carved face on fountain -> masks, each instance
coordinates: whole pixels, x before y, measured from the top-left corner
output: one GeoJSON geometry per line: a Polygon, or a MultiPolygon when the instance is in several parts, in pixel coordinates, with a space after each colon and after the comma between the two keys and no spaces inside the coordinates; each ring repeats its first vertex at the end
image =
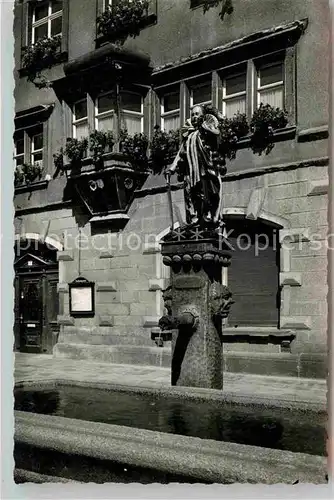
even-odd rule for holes
{"type": "Polygon", "coordinates": [[[168,315],[172,315],[172,293],[171,286],[168,286],[163,292],[162,297],[164,302],[164,306],[168,315]]]}
{"type": "Polygon", "coordinates": [[[202,106],[197,105],[199,106],[194,106],[191,112],[191,122],[194,128],[199,128],[204,118],[204,111],[202,107],[202,106]]]}
{"type": "Polygon", "coordinates": [[[211,310],[212,314],[215,318],[219,317],[222,319],[227,318],[231,307],[234,302],[232,298],[232,292],[225,286],[223,285],[218,288],[214,287],[212,292],[211,301],[211,310]]]}

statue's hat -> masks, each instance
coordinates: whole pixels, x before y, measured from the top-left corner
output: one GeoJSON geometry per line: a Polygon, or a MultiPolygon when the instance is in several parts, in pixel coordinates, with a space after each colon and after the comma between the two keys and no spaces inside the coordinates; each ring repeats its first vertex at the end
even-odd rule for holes
{"type": "Polygon", "coordinates": [[[207,114],[206,116],[205,114],[204,120],[202,124],[202,127],[207,131],[213,134],[218,135],[219,135],[219,124],[218,120],[215,116],[211,114],[207,114]]]}

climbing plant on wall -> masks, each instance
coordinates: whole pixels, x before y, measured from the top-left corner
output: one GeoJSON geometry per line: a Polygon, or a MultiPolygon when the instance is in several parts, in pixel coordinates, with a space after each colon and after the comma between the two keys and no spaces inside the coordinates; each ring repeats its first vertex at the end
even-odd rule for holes
{"type": "Polygon", "coordinates": [[[42,75],[42,71],[46,69],[50,69],[57,61],[60,52],[61,42],[61,36],[58,35],[50,38],[45,37],[37,41],[33,44],[22,49],[22,68],[27,76],[28,81],[33,83],[39,89],[51,87],[51,83],[42,75]]]}
{"type": "Polygon", "coordinates": [[[206,13],[210,8],[215,7],[222,3],[222,7],[221,11],[219,15],[222,21],[227,13],[229,16],[233,11],[234,10],[232,2],[232,0],[205,0],[204,3],[203,8],[203,12],[206,13]]]}

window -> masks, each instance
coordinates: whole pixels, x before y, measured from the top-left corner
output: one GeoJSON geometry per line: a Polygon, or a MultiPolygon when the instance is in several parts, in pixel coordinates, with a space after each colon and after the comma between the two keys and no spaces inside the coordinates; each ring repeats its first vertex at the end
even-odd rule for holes
{"type": "Polygon", "coordinates": [[[15,167],[19,166],[23,164],[25,160],[24,136],[24,131],[18,131],[14,137],[14,143],[15,147],[14,152],[14,165],[15,167]]]}
{"type": "Polygon", "coordinates": [[[74,138],[80,139],[88,136],[91,130],[112,131],[117,134],[118,130],[126,128],[130,136],[144,131],[144,109],[143,96],[139,93],[132,90],[125,89],[120,91],[118,100],[120,109],[118,114],[117,107],[116,89],[96,95],[94,100],[88,95],[72,104],[72,133],[74,138]],[[89,116],[93,117],[90,120],[89,116]]]}
{"type": "Polygon", "coordinates": [[[244,71],[240,73],[236,73],[226,76],[223,80],[223,114],[228,118],[232,118],[235,114],[240,113],[246,113],[246,71],[244,71]]]}
{"type": "Polygon", "coordinates": [[[88,123],[87,102],[86,98],[78,101],[74,103],[73,108],[73,138],[80,139],[88,136],[88,123]]]}
{"type": "Polygon", "coordinates": [[[144,117],[143,112],[143,99],[141,95],[133,92],[125,91],[120,92],[121,119],[121,128],[126,128],[129,134],[133,135],[137,133],[143,132],[143,121],[144,117]]]}
{"type": "Polygon", "coordinates": [[[33,133],[31,136],[31,159],[30,163],[34,165],[37,165],[42,166],[43,164],[43,130],[42,126],[39,126],[33,133]]]}
{"type": "Polygon", "coordinates": [[[190,86],[190,108],[196,105],[203,105],[212,103],[212,86],[211,81],[212,80],[190,86]]]}
{"type": "Polygon", "coordinates": [[[50,38],[56,35],[61,35],[62,33],[63,2],[59,0],[49,0],[44,2],[38,2],[33,9],[32,14],[32,27],[31,42],[34,43],[40,39],[46,37],[50,38]]]}
{"type": "Polygon", "coordinates": [[[179,90],[164,94],[162,98],[161,103],[161,128],[166,132],[180,128],[180,94],[179,90]]]}
{"type": "Polygon", "coordinates": [[[25,163],[27,164],[43,166],[44,146],[44,137],[43,124],[31,127],[24,130],[19,130],[14,133],[14,167],[17,167],[25,163]]]}
{"type": "MultiPolygon", "coordinates": [[[[143,122],[144,118],[143,109],[143,99],[141,95],[137,93],[129,91],[121,91],[119,96],[120,108],[120,128],[126,128],[129,134],[132,135],[143,132],[143,122]]],[[[117,105],[115,92],[108,92],[97,97],[95,107],[95,128],[99,130],[110,130],[115,131],[117,128],[117,105]]]]}
{"type": "Polygon", "coordinates": [[[114,92],[104,94],[100,95],[96,100],[95,111],[95,129],[103,131],[114,130],[115,124],[115,119],[116,101],[114,92]]]}
{"type": "Polygon", "coordinates": [[[273,63],[265,64],[258,67],[257,76],[257,107],[260,103],[272,105],[275,108],[284,108],[284,66],[283,62],[275,62],[273,63]]]}

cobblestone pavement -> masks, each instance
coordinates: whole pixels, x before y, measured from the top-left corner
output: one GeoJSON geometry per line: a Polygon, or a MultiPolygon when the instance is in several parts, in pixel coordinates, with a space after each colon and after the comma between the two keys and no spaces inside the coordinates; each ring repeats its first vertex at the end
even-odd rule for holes
{"type": "MultiPolygon", "coordinates": [[[[51,380],[56,379],[106,383],[140,387],[170,387],[170,369],[150,366],[106,364],[77,360],[54,358],[50,355],[15,353],[15,365],[14,376],[15,382],[51,380]]],[[[327,386],[325,379],[300,379],[293,377],[269,377],[239,373],[224,373],[224,392],[241,396],[256,397],[289,401],[308,402],[326,404],[327,386]]]]}

